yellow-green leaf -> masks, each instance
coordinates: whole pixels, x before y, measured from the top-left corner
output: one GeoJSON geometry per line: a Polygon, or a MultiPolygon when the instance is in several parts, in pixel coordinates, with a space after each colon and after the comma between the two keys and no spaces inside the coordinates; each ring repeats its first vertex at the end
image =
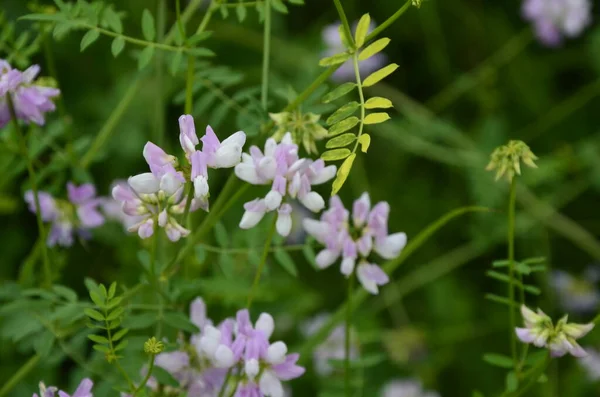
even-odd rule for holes
{"type": "Polygon", "coordinates": [[[345,133],[329,140],[326,144],[326,148],[328,149],[339,148],[346,146],[351,143],[355,141],[356,137],[355,134],[351,133],[345,133]]]}
{"type": "Polygon", "coordinates": [[[144,9],[142,15],[142,31],[144,38],[148,41],[153,41],[156,36],[156,31],[154,17],[148,9],[144,9]]]}
{"type": "Polygon", "coordinates": [[[367,46],[364,50],[360,52],[358,58],[360,61],[365,60],[378,53],[384,49],[391,41],[389,38],[382,38],[367,46]]]}
{"type": "Polygon", "coordinates": [[[336,135],[346,131],[354,127],[359,123],[359,119],[357,117],[353,116],[352,116],[337,123],[331,126],[329,130],[329,135],[336,135]]]}
{"type": "Polygon", "coordinates": [[[81,53],[83,51],[90,45],[99,38],[100,34],[97,30],[89,30],[83,37],[80,44],[80,49],[81,53]]]}
{"type": "Polygon", "coordinates": [[[327,118],[326,123],[327,125],[331,125],[336,123],[352,115],[360,106],[359,102],[354,101],[344,105],[331,115],[327,118]]]}
{"type": "Polygon", "coordinates": [[[319,61],[319,65],[322,66],[331,66],[340,64],[345,62],[349,59],[351,55],[345,52],[343,53],[336,54],[330,57],[324,58],[319,61]]]}
{"type": "Polygon", "coordinates": [[[352,45],[347,35],[344,27],[342,23],[338,26],[338,30],[341,41],[345,48],[352,49],[352,45]]]}
{"type": "Polygon", "coordinates": [[[333,183],[332,188],[332,196],[338,193],[341,188],[345,182],[351,170],[354,160],[356,156],[356,153],[352,153],[349,157],[347,157],[337,171],[336,178],[333,183]]]}
{"type": "Polygon", "coordinates": [[[123,49],[125,45],[125,41],[123,37],[121,36],[115,38],[112,42],[111,47],[111,51],[114,57],[117,57],[123,49]]]}
{"type": "Polygon", "coordinates": [[[364,124],[376,124],[384,122],[390,119],[390,117],[387,113],[383,112],[375,112],[377,113],[372,113],[367,115],[364,120],[364,124]]]}
{"type": "Polygon", "coordinates": [[[322,152],[321,158],[326,161],[334,161],[343,159],[347,157],[352,153],[349,149],[344,148],[342,149],[336,149],[327,151],[323,153],[322,152]]]}
{"type": "Polygon", "coordinates": [[[356,83],[351,82],[347,82],[334,89],[334,90],[325,95],[322,100],[324,103],[328,103],[350,92],[356,87],[356,83]]]}
{"type": "Polygon", "coordinates": [[[138,69],[140,70],[147,66],[154,54],[154,48],[153,46],[149,46],[144,49],[139,55],[138,62],[138,69]]]}
{"type": "Polygon", "coordinates": [[[355,36],[355,42],[356,48],[362,47],[364,43],[369,30],[371,20],[369,14],[364,14],[359,21],[356,29],[355,36]]]}
{"type": "Polygon", "coordinates": [[[366,109],[383,108],[389,108],[394,107],[392,103],[389,99],[381,97],[372,97],[366,101],[365,106],[366,109]]]}
{"type": "Polygon", "coordinates": [[[397,64],[393,63],[382,68],[368,76],[363,82],[363,87],[367,87],[372,86],[392,73],[398,68],[397,64]]]}
{"type": "Polygon", "coordinates": [[[370,145],[371,139],[370,135],[369,135],[365,133],[358,138],[358,142],[360,143],[362,152],[366,153],[370,145]]]}

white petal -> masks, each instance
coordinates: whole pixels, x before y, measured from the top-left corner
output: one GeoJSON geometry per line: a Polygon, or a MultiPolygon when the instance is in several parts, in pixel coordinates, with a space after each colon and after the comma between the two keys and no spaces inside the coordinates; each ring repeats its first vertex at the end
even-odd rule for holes
{"type": "Polygon", "coordinates": [[[237,177],[242,180],[252,184],[262,184],[263,182],[258,175],[255,168],[253,164],[241,163],[236,165],[234,170],[237,177]]]}
{"type": "Polygon", "coordinates": [[[143,173],[130,177],[128,180],[128,184],[133,190],[139,194],[152,194],[158,192],[160,185],[160,181],[151,173],[143,173]]]}
{"type": "Polygon", "coordinates": [[[342,260],[341,267],[341,273],[345,275],[347,277],[351,275],[354,270],[355,264],[355,259],[350,257],[347,257],[342,260]]]}
{"type": "Polygon", "coordinates": [[[182,182],[178,179],[176,175],[168,172],[163,175],[160,181],[160,190],[162,190],[168,195],[166,196],[171,196],[176,193],[178,189],[182,186],[182,182]]]}
{"type": "Polygon", "coordinates": [[[265,335],[267,339],[272,335],[274,328],[274,320],[272,316],[270,314],[266,313],[261,313],[257,321],[256,322],[255,327],[257,330],[261,330],[265,335]]]}
{"type": "Polygon", "coordinates": [[[325,206],[324,199],[316,192],[311,191],[299,199],[305,207],[314,212],[318,212],[322,210],[325,206]]]}
{"type": "Polygon", "coordinates": [[[305,218],[303,221],[303,226],[306,232],[315,238],[319,242],[323,244],[329,230],[329,227],[327,223],[313,219],[305,218]]]}
{"type": "Polygon", "coordinates": [[[327,249],[323,249],[317,254],[316,259],[316,263],[319,268],[322,269],[326,268],[332,265],[337,259],[339,255],[338,251],[327,249]]]}
{"type": "Polygon", "coordinates": [[[198,175],[194,180],[194,197],[197,199],[201,199],[206,198],[209,192],[209,187],[208,183],[207,178],[201,175],[198,175]]]}
{"type": "Polygon", "coordinates": [[[266,359],[269,364],[273,365],[282,364],[285,360],[285,356],[287,353],[287,345],[283,342],[279,341],[272,344],[268,347],[267,352],[266,359]]]}
{"type": "Polygon", "coordinates": [[[365,265],[359,265],[357,271],[357,277],[359,281],[365,289],[366,290],[370,293],[375,295],[378,294],[378,288],[376,282],[370,278],[366,276],[366,274],[361,270],[366,269],[365,265]]]}
{"type": "Polygon", "coordinates": [[[263,212],[245,211],[240,222],[239,227],[243,229],[249,229],[257,225],[264,216],[266,214],[263,212]]]}
{"type": "Polygon", "coordinates": [[[215,363],[217,368],[228,368],[232,367],[235,362],[233,352],[228,346],[222,344],[218,346],[218,347],[215,353],[215,363]]]}
{"type": "Polygon", "coordinates": [[[333,165],[331,165],[326,167],[317,174],[312,177],[311,179],[311,183],[312,185],[316,185],[324,183],[330,180],[335,176],[337,168],[333,165]]]}
{"type": "Polygon", "coordinates": [[[267,209],[271,211],[277,208],[281,205],[282,197],[282,196],[279,192],[271,190],[265,197],[265,204],[267,208],[267,209]]]}
{"type": "Polygon", "coordinates": [[[284,391],[281,382],[273,372],[267,369],[262,375],[259,383],[259,387],[262,394],[268,397],[284,397],[284,391]]]}
{"type": "Polygon", "coordinates": [[[277,166],[276,160],[272,157],[263,157],[258,163],[257,167],[259,173],[262,177],[266,179],[271,180],[275,177],[277,166]]]}
{"type": "Polygon", "coordinates": [[[379,239],[376,239],[375,249],[378,254],[385,259],[393,259],[397,257],[405,246],[407,241],[407,237],[405,233],[396,233],[386,237],[383,241],[376,241],[379,239]]]}
{"type": "Polygon", "coordinates": [[[259,364],[257,360],[255,359],[251,359],[245,362],[245,372],[247,376],[251,379],[255,378],[259,371],[259,364]]]}
{"type": "Polygon", "coordinates": [[[292,218],[290,214],[280,213],[279,213],[277,218],[276,225],[276,229],[279,235],[286,237],[290,234],[292,226],[292,218]]]}

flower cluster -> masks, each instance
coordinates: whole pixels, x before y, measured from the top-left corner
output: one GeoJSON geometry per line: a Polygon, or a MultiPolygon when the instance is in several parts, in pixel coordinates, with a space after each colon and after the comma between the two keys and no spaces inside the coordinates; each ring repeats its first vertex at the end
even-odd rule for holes
{"type": "MultiPolygon", "coordinates": [[[[335,369],[329,360],[343,360],[345,357],[345,325],[340,325],[331,331],[326,340],[317,346],[313,352],[313,360],[315,371],[322,376],[329,376],[333,373],[335,369]]],[[[303,334],[308,337],[318,332],[331,316],[328,314],[320,314],[303,324],[302,329],[303,334]]],[[[351,337],[349,359],[354,360],[358,359],[359,353],[358,339],[355,333],[351,332],[351,337]]]]}
{"type": "Polygon", "coordinates": [[[7,95],[10,95],[14,108],[17,117],[27,123],[32,122],[42,126],[45,122],[44,113],[56,110],[52,99],[61,93],[58,89],[41,85],[39,81],[34,81],[41,68],[37,65],[30,66],[23,72],[12,68],[7,61],[0,59],[0,129],[10,121],[11,117],[7,95]]]}
{"type": "Polygon", "coordinates": [[[270,113],[268,114],[275,124],[276,130],[272,137],[277,141],[280,141],[286,133],[291,133],[293,138],[294,142],[302,143],[305,151],[309,154],[319,154],[315,142],[323,139],[327,136],[328,132],[319,122],[321,116],[314,113],[303,113],[298,109],[292,112],[270,113]]]}
{"type": "Polygon", "coordinates": [[[600,272],[598,268],[594,267],[588,267],[584,273],[583,277],[576,277],[566,272],[559,270],[553,271],[551,275],[551,284],[555,291],[560,304],[569,312],[584,313],[588,313],[595,310],[600,302],[600,293],[596,287],[596,285],[600,279],[600,272]]]}
{"type": "Polygon", "coordinates": [[[142,151],[151,171],[130,177],[127,186],[119,184],[112,189],[113,198],[122,203],[122,208],[126,215],[140,217],[139,221],[127,229],[136,233],[143,239],[152,236],[157,226],[164,228],[169,239],[174,242],[191,233],[177,221],[176,217],[185,212],[186,205],[190,205],[190,212],[201,208],[208,211],[209,202],[208,168],[230,168],[239,163],[242,149],[246,139],[244,132],[238,131],[221,143],[209,125],[206,130],[206,134],[199,140],[196,134],[193,117],[189,115],[182,115],[179,119],[180,134],[179,140],[186,159],[186,165],[180,166],[177,158],[166,153],[163,149],[151,142],[147,142],[142,151]],[[193,185],[193,198],[189,204],[184,197],[184,187],[187,182],[193,185]],[[195,150],[201,140],[203,145],[202,150],[195,150]]]}
{"type": "Polygon", "coordinates": [[[84,378],[80,383],[74,393],[70,395],[65,392],[60,390],[56,387],[53,386],[47,387],[42,383],[40,381],[40,394],[34,393],[32,397],[55,397],[58,391],[59,397],[93,397],[92,391],[93,383],[89,378],[84,378]]]}
{"type": "MultiPolygon", "coordinates": [[[[322,33],[322,38],[327,48],[322,53],[322,57],[329,57],[347,51],[341,39],[340,32],[341,23],[336,23],[326,26],[322,33]]],[[[386,55],[380,52],[366,59],[359,62],[359,71],[362,79],[384,66],[387,59],[386,55]]],[[[355,80],[355,73],[352,59],[348,60],[339,67],[332,76],[335,81],[342,82],[355,80]]],[[[369,29],[369,33],[376,28],[376,24],[372,21],[369,29]]],[[[353,27],[353,31],[356,31],[357,22],[353,27]]]]}
{"type": "MultiPolygon", "coordinates": [[[[180,391],[185,391],[189,397],[216,397],[222,389],[228,392],[224,395],[232,395],[236,397],[257,396],[283,397],[284,391],[281,381],[290,380],[301,376],[304,372],[304,368],[297,366],[298,354],[287,354],[287,347],[284,342],[278,341],[273,343],[269,341],[274,329],[274,320],[268,313],[262,313],[255,324],[251,323],[248,310],[239,310],[235,320],[230,318],[215,327],[206,316],[206,307],[202,299],[198,298],[191,305],[190,314],[191,320],[201,331],[197,334],[193,335],[188,343],[182,343],[181,350],[157,354],[155,364],[166,370],[180,382],[180,391]]],[[[155,390],[160,387],[153,379],[148,385],[155,390]]]]}
{"type": "Polygon", "coordinates": [[[572,38],[578,36],[591,22],[591,14],[592,4],[590,0],[526,0],[523,4],[522,10],[524,18],[533,23],[536,34],[540,41],[549,46],[558,46],[562,41],[564,36],[572,38]]]}
{"type": "Polygon", "coordinates": [[[382,390],[382,397],[439,397],[439,394],[437,392],[425,391],[422,386],[420,382],[416,380],[392,380],[385,385],[382,390]]]}
{"type": "MultiPolygon", "coordinates": [[[[100,199],[96,197],[96,191],[94,185],[88,184],[77,186],[71,182],[67,183],[68,200],[55,199],[51,194],[42,191],[38,192],[41,219],[52,224],[47,240],[47,245],[51,247],[57,245],[68,247],[73,244],[75,234],[82,238],[86,239],[90,237],[89,230],[100,226],[105,222],[104,217],[99,211],[100,199]]],[[[31,212],[35,213],[37,209],[35,197],[33,191],[27,191],[24,196],[31,212]]]]}
{"type": "Polygon", "coordinates": [[[549,316],[538,308],[537,314],[522,304],[521,311],[524,320],[525,328],[516,328],[516,333],[519,339],[525,343],[531,343],[538,347],[545,347],[549,349],[553,357],[560,357],[568,353],[576,357],[586,357],[586,352],[575,340],[584,336],[594,328],[594,323],[585,324],[567,323],[567,315],[560,319],[555,326],[549,316]]]}
{"type": "Polygon", "coordinates": [[[506,174],[507,181],[511,182],[515,174],[520,176],[521,172],[520,163],[522,161],[526,165],[533,168],[538,168],[533,161],[538,159],[538,158],[523,141],[511,140],[505,145],[500,146],[493,151],[490,157],[490,161],[485,170],[496,170],[496,181],[506,174]]]}
{"type": "Polygon", "coordinates": [[[297,198],[305,207],[314,212],[318,212],[325,207],[324,199],[316,192],[312,191],[312,186],[327,182],[335,176],[336,166],[325,166],[324,161],[320,159],[315,161],[299,157],[297,144],[293,143],[291,133],[286,133],[279,144],[272,137],[266,141],[263,153],[256,145],[250,148],[250,154],[242,153],[242,162],[235,167],[235,172],[238,178],[255,185],[271,185],[271,189],[264,198],[258,198],[244,204],[245,211],[239,226],[244,229],[249,229],[257,225],[266,213],[277,210],[278,214],[276,225],[276,229],[281,236],[288,236],[292,227],[292,206],[284,200],[287,195],[293,199],[297,198]]]}
{"type": "Polygon", "coordinates": [[[304,220],[305,231],[326,247],[317,254],[316,264],[321,268],[329,267],[341,256],[341,271],[347,278],[352,275],[358,262],[356,273],[359,280],[365,289],[372,294],[378,294],[378,287],[387,283],[390,279],[379,266],[368,262],[368,257],[373,250],[385,259],[392,259],[398,256],[406,244],[407,238],[405,233],[388,234],[388,219],[390,208],[388,202],[379,202],[372,209],[368,193],[365,193],[353,203],[352,221],[339,196],[333,196],[330,201],[330,208],[322,214],[320,221],[309,219],[304,220]]]}

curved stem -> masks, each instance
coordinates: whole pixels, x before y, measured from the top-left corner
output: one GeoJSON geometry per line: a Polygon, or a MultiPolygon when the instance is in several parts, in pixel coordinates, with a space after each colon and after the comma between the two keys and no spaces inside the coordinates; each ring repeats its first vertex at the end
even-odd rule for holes
{"type": "Polygon", "coordinates": [[[408,10],[412,3],[412,0],[407,0],[403,6],[391,16],[387,19],[381,24],[377,27],[369,34],[366,36],[365,43],[371,40],[376,37],[389,26],[397,19],[408,10]]]}
{"type": "Polygon", "coordinates": [[[25,377],[36,367],[40,360],[40,356],[36,354],[23,364],[12,376],[12,377],[5,382],[0,390],[0,397],[5,396],[9,392],[25,377]]]}
{"type": "Polygon", "coordinates": [[[155,355],[151,353],[147,373],[143,380],[133,392],[132,396],[134,397],[144,388],[151,376],[154,367],[155,355]]]}
{"type": "Polygon", "coordinates": [[[264,23],[263,44],[263,54],[262,77],[261,98],[261,102],[263,110],[267,111],[268,99],[269,68],[270,52],[271,30],[271,9],[270,0],[266,0],[264,7],[264,15],[265,19],[264,23]]]}
{"type": "Polygon", "coordinates": [[[515,271],[514,256],[515,215],[516,189],[516,177],[514,176],[511,181],[509,194],[508,215],[508,250],[509,272],[508,295],[511,304],[509,307],[510,334],[511,354],[516,372],[518,369],[517,344],[515,332],[516,324],[515,306],[514,275],[515,271]]]}
{"type": "Polygon", "coordinates": [[[262,255],[261,260],[257,269],[252,287],[250,293],[248,297],[247,308],[250,309],[253,299],[259,284],[260,280],[268,255],[270,248],[271,243],[276,229],[276,222],[277,216],[274,216],[265,244],[262,255]]]}
{"type": "Polygon", "coordinates": [[[218,395],[218,397],[224,397],[227,387],[227,385],[230,379],[233,370],[233,366],[232,368],[229,368],[229,369],[224,380],[218,395]]]}
{"type": "Polygon", "coordinates": [[[359,129],[355,143],[352,153],[355,153],[359,145],[359,139],[363,132],[365,115],[365,102],[360,73],[358,61],[358,53],[353,54],[353,62],[356,82],[360,100],[360,120],[359,129]]]}
{"type": "Polygon", "coordinates": [[[34,200],[36,217],[40,238],[42,242],[43,269],[46,287],[52,287],[52,278],[49,255],[46,240],[46,232],[43,223],[36,176],[34,168],[28,151],[26,139],[19,123],[11,94],[7,92],[6,98],[9,111],[12,121],[20,142],[21,150],[26,162],[32,189],[34,200]]]}
{"type": "Polygon", "coordinates": [[[345,393],[346,397],[351,396],[350,375],[350,351],[351,337],[352,315],[352,306],[353,282],[354,278],[351,274],[348,280],[348,286],[346,308],[345,340],[344,357],[344,377],[345,393]]]}

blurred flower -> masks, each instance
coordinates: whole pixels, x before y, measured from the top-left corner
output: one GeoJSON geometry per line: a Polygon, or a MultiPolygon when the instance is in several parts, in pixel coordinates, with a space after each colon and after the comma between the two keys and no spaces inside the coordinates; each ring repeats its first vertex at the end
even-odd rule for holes
{"type": "MultiPolygon", "coordinates": [[[[326,339],[313,350],[313,363],[317,374],[324,376],[328,376],[332,374],[335,368],[331,365],[330,360],[338,360],[340,361],[345,359],[345,325],[340,325],[332,330],[326,339]]],[[[318,332],[331,316],[330,314],[320,314],[315,317],[305,322],[301,328],[304,335],[308,337],[318,332]]],[[[359,350],[358,341],[355,334],[351,328],[350,356],[350,360],[356,360],[359,356],[359,350]]]]}
{"type": "Polygon", "coordinates": [[[170,241],[177,241],[182,237],[186,237],[191,232],[178,222],[177,216],[184,213],[188,204],[192,212],[200,208],[208,211],[209,201],[208,168],[230,168],[239,163],[242,149],[246,139],[245,133],[240,130],[221,142],[209,125],[206,129],[206,134],[199,140],[196,134],[193,116],[183,114],[179,119],[180,134],[179,140],[188,164],[181,167],[176,157],[166,153],[163,149],[151,142],[147,142],[142,152],[151,171],[133,176],[128,179],[128,185],[118,184],[113,188],[112,194],[114,199],[122,203],[123,212],[130,217],[138,217],[139,221],[127,229],[132,232],[137,232],[142,239],[152,236],[157,226],[164,228],[170,241]],[[189,204],[183,193],[186,182],[193,186],[193,197],[189,204]],[[196,146],[202,140],[203,150],[196,150],[196,146]]]}
{"type": "Polygon", "coordinates": [[[255,185],[266,185],[271,184],[271,189],[264,198],[258,198],[244,204],[245,212],[240,222],[240,228],[248,229],[257,225],[266,213],[277,210],[278,214],[276,224],[277,233],[285,237],[289,235],[292,228],[292,206],[284,200],[288,196],[293,199],[297,198],[306,207],[313,212],[319,212],[325,205],[322,197],[316,192],[312,191],[312,185],[319,185],[335,177],[336,166],[325,166],[324,161],[320,159],[315,161],[298,157],[298,146],[292,142],[291,134],[286,133],[279,144],[271,137],[265,144],[264,154],[257,146],[253,146],[249,149],[250,154],[242,153],[242,162],[235,167],[235,172],[238,178],[255,185]]]}
{"type": "MultiPolygon", "coordinates": [[[[341,24],[338,22],[325,27],[322,33],[322,38],[327,48],[322,52],[322,57],[329,57],[347,51],[347,49],[342,42],[340,35],[340,30],[341,24]]],[[[359,70],[360,74],[363,79],[385,65],[387,59],[386,55],[380,52],[363,61],[359,61],[359,70]]],[[[338,82],[351,81],[355,81],[355,72],[352,60],[348,60],[338,68],[331,78],[338,82]]],[[[378,26],[372,21],[368,32],[370,33],[378,26]]],[[[356,21],[353,26],[353,34],[356,29],[357,23],[356,21]]]]}
{"type": "Polygon", "coordinates": [[[424,391],[420,382],[416,380],[404,380],[396,379],[389,382],[382,387],[381,397],[439,397],[439,394],[436,392],[430,392],[424,391]]]}
{"type": "Polygon", "coordinates": [[[395,361],[401,365],[406,365],[417,360],[424,359],[427,353],[427,349],[424,331],[415,326],[405,325],[400,328],[382,332],[382,342],[391,360],[395,361]]]}
{"type": "Polygon", "coordinates": [[[350,212],[346,210],[338,196],[333,196],[330,200],[330,208],[323,213],[320,221],[309,219],[304,220],[305,231],[326,247],[316,256],[316,263],[322,269],[331,266],[341,255],[341,273],[350,278],[354,271],[358,259],[356,274],[363,287],[372,294],[378,294],[378,286],[388,283],[389,278],[379,266],[368,262],[367,259],[372,250],[385,259],[392,259],[398,256],[406,244],[407,238],[405,233],[388,234],[387,222],[390,209],[388,202],[379,202],[372,209],[368,193],[365,193],[353,203],[352,219],[350,223],[350,212]]]}
{"type": "Polygon", "coordinates": [[[558,270],[551,273],[551,283],[558,297],[560,304],[569,312],[587,313],[597,309],[600,302],[600,292],[595,284],[599,281],[597,268],[587,268],[583,278],[577,278],[566,272],[558,270]]]}
{"type": "MultiPolygon", "coordinates": [[[[98,208],[101,204],[102,200],[96,197],[96,191],[94,185],[90,184],[85,184],[77,186],[70,182],[67,183],[68,197],[68,201],[57,199],[48,193],[42,191],[38,192],[38,197],[42,221],[51,223],[51,228],[47,240],[47,245],[51,247],[57,245],[68,247],[73,244],[73,234],[77,233],[81,238],[89,238],[89,230],[101,226],[105,221],[98,208]]],[[[35,198],[32,191],[27,191],[24,195],[24,199],[27,203],[31,212],[36,213],[36,207],[35,198]]]]}
{"type": "Polygon", "coordinates": [[[59,391],[58,388],[52,386],[47,388],[41,381],[40,384],[40,394],[34,393],[32,397],[55,397],[57,390],[60,397],[93,397],[92,391],[93,383],[89,378],[84,378],[80,383],[75,392],[71,395],[63,391],[59,391]]]}
{"type": "MultiPolygon", "coordinates": [[[[121,223],[126,230],[141,221],[143,217],[136,215],[128,215],[122,208],[122,203],[111,196],[106,197],[102,197],[100,205],[107,219],[121,223]]],[[[122,189],[129,189],[128,184],[126,180],[115,180],[111,185],[110,189],[111,193],[118,185],[122,189]]]]}
{"type": "Polygon", "coordinates": [[[590,347],[587,347],[584,349],[588,355],[578,360],[580,364],[585,370],[587,374],[589,379],[593,382],[600,380],[600,352],[597,350],[590,347]]]}
{"type": "Polygon", "coordinates": [[[586,352],[578,344],[575,340],[584,336],[593,329],[594,323],[585,324],[567,323],[567,315],[560,319],[554,327],[552,321],[542,310],[538,309],[537,314],[522,304],[521,311],[525,324],[525,328],[516,328],[516,333],[519,339],[525,343],[531,343],[538,347],[545,347],[549,349],[553,357],[559,357],[564,356],[567,352],[576,357],[582,357],[586,356],[586,352]]]}
{"type": "Polygon", "coordinates": [[[10,121],[11,117],[8,105],[7,95],[10,95],[15,109],[16,116],[23,121],[27,123],[32,122],[39,125],[44,125],[45,122],[44,113],[56,110],[55,106],[51,99],[58,96],[61,92],[58,89],[41,85],[39,80],[35,81],[36,76],[39,74],[40,68],[38,65],[31,66],[23,72],[12,68],[7,61],[0,59],[0,129],[10,121]]]}
{"type": "Polygon", "coordinates": [[[540,41],[548,46],[556,46],[562,43],[563,36],[571,38],[578,36],[591,22],[591,15],[592,3],[588,0],[526,0],[523,4],[522,11],[524,18],[534,24],[534,28],[537,36],[540,41]]]}
{"type": "Polygon", "coordinates": [[[318,154],[315,142],[324,139],[328,133],[326,129],[319,124],[320,115],[312,113],[308,113],[302,114],[299,109],[291,112],[271,113],[269,115],[277,127],[276,131],[272,137],[278,142],[282,140],[286,133],[292,133],[293,142],[300,144],[301,143],[308,154],[318,154]]]}
{"type": "Polygon", "coordinates": [[[496,170],[496,181],[506,174],[507,181],[511,181],[515,174],[520,176],[521,172],[520,163],[522,161],[526,165],[533,168],[538,168],[533,161],[538,159],[524,142],[515,140],[511,140],[507,145],[500,146],[492,152],[490,161],[485,170],[496,170]]]}

